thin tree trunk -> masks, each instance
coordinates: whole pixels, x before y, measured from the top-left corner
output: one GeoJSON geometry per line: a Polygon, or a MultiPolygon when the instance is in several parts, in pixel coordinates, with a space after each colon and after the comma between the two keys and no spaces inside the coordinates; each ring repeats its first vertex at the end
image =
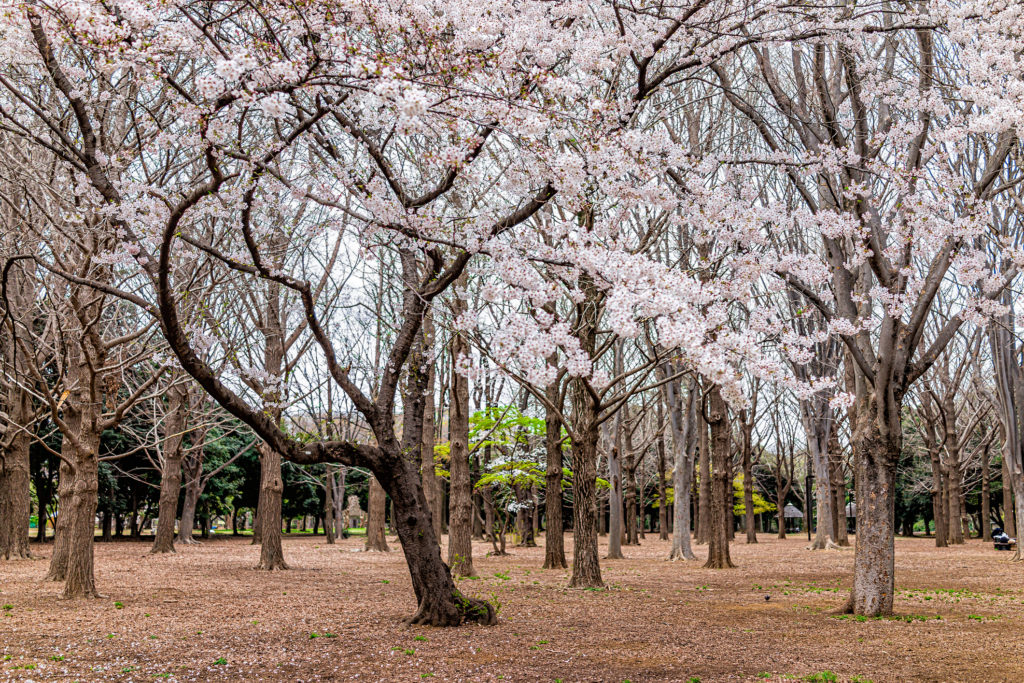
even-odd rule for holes
{"type": "MultiPolygon", "coordinates": [[[[563,458],[561,438],[562,424],[557,411],[548,406],[545,413],[545,448],[546,454],[545,485],[545,550],[544,569],[555,569],[568,568],[564,551],[564,540],[562,511],[563,499],[562,490],[563,468],[563,458]]],[[[546,397],[551,406],[558,406],[560,393],[556,384],[546,388],[546,397]]]]}
{"type": "MultiPolygon", "coordinates": [[[[473,523],[472,540],[485,540],[485,535],[484,526],[482,518],[483,512],[483,502],[481,493],[474,488],[472,498],[472,511],[473,523]]],[[[476,451],[471,459],[472,465],[471,482],[479,479],[480,473],[480,466],[479,455],[476,451]]]]}
{"type": "Polygon", "coordinates": [[[335,502],[334,509],[334,521],[336,532],[336,536],[343,539],[348,537],[347,524],[347,519],[344,512],[345,504],[347,467],[340,465],[334,483],[334,491],[333,498],[335,502]]]}
{"type": "Polygon", "coordinates": [[[182,511],[178,530],[177,543],[188,545],[199,543],[193,537],[197,507],[202,485],[201,479],[202,471],[202,448],[195,450],[185,458],[183,469],[185,480],[185,494],[182,506],[182,511]]]}
{"type": "Polygon", "coordinates": [[[946,467],[947,495],[948,507],[949,539],[951,544],[963,544],[964,540],[961,522],[961,511],[960,500],[961,496],[959,476],[955,462],[951,458],[946,467]]]}
{"type": "MultiPolygon", "coordinates": [[[[608,551],[605,559],[623,559],[623,554],[621,548],[623,532],[623,506],[621,461],[618,442],[610,449],[608,457],[609,481],[610,486],[608,503],[609,507],[608,530],[608,551]]],[[[616,443],[620,439],[616,435],[616,443]]],[[[617,426],[616,432],[620,431],[617,426]]]]}
{"type": "MultiPolygon", "coordinates": [[[[667,475],[666,464],[665,441],[663,436],[657,440],[657,450],[658,460],[657,464],[658,476],[657,494],[659,502],[658,517],[659,540],[668,540],[669,536],[668,526],[669,514],[669,504],[667,500],[667,492],[666,479],[667,475]]],[[[663,403],[658,402],[658,424],[664,424],[663,403]]]]}
{"type": "Polygon", "coordinates": [[[698,485],[699,495],[698,502],[699,510],[697,532],[697,543],[702,544],[708,543],[712,521],[711,516],[711,458],[707,432],[707,424],[704,420],[703,416],[699,416],[697,422],[699,429],[699,478],[698,485]]]}
{"type": "Polygon", "coordinates": [[[742,447],[742,463],[744,487],[744,515],[746,538],[748,544],[757,543],[753,491],[754,493],[754,484],[752,472],[752,436],[750,431],[745,431],[742,447]]]}
{"type": "Polygon", "coordinates": [[[845,479],[842,461],[843,457],[840,447],[837,430],[833,427],[829,450],[831,471],[830,476],[834,494],[834,517],[835,541],[838,546],[849,546],[849,541],[847,529],[846,502],[846,492],[845,479]]]}
{"type": "Polygon", "coordinates": [[[335,544],[336,540],[335,535],[335,521],[334,488],[335,470],[333,465],[327,465],[325,468],[325,498],[323,512],[323,519],[325,538],[327,544],[335,544]]]}
{"type": "Polygon", "coordinates": [[[45,543],[48,524],[48,510],[51,500],[50,490],[46,487],[45,491],[41,491],[41,487],[37,485],[38,507],[38,520],[36,538],[36,543],[45,543]]]}
{"type": "Polygon", "coordinates": [[[639,537],[641,528],[638,523],[638,516],[642,514],[642,507],[639,503],[639,496],[636,469],[642,463],[642,455],[638,460],[635,456],[629,429],[626,429],[623,440],[625,448],[624,477],[625,539],[625,545],[640,545],[639,537]]]}
{"type": "Polygon", "coordinates": [[[1012,538],[1016,538],[1015,512],[1012,489],[1012,485],[1005,456],[1005,454],[1002,463],[1002,471],[1001,475],[1002,487],[1002,504],[1004,519],[1004,531],[1012,538]]]}
{"type": "Polygon", "coordinates": [[[775,470],[775,516],[778,521],[778,539],[785,540],[785,498],[786,490],[782,488],[782,454],[774,454],[777,459],[775,470]]]}
{"type": "Polygon", "coordinates": [[[436,538],[441,539],[443,522],[441,482],[436,474],[434,457],[435,435],[435,401],[436,367],[432,360],[423,360],[433,357],[434,333],[433,317],[429,312],[424,318],[422,328],[422,345],[419,352],[420,362],[429,362],[427,385],[424,394],[424,410],[421,451],[421,475],[425,494],[436,538]]]}
{"type": "Polygon", "coordinates": [[[933,447],[929,449],[932,478],[931,498],[933,514],[935,525],[935,547],[948,547],[947,537],[948,525],[946,519],[945,489],[939,452],[937,448],[933,447]]]}

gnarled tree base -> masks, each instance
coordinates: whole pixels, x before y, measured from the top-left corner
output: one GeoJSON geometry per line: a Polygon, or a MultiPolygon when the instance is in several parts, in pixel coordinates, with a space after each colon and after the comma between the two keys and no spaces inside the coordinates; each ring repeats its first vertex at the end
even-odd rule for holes
{"type": "Polygon", "coordinates": [[[737,567],[727,558],[717,558],[719,559],[709,558],[703,566],[703,568],[714,569],[729,569],[737,567]]]}
{"type": "Polygon", "coordinates": [[[489,602],[473,598],[469,598],[456,591],[452,600],[442,599],[436,597],[426,596],[420,603],[416,613],[405,621],[411,625],[425,625],[441,627],[456,627],[466,623],[476,623],[486,626],[497,624],[497,618],[495,609],[489,602]]]}
{"type": "Polygon", "coordinates": [[[70,600],[82,598],[85,599],[105,599],[108,597],[97,592],[94,588],[82,590],[77,590],[70,592],[66,588],[59,597],[64,600],[70,600]]]}
{"type": "Polygon", "coordinates": [[[823,544],[818,544],[816,543],[805,547],[805,549],[813,551],[818,550],[843,550],[843,547],[833,542],[831,538],[827,538],[823,544]]]}
{"type": "Polygon", "coordinates": [[[291,569],[283,559],[263,560],[262,558],[261,561],[253,568],[262,571],[285,571],[291,569]]]}
{"type": "Polygon", "coordinates": [[[691,552],[673,549],[668,559],[671,561],[694,561],[698,558],[691,552]]]}

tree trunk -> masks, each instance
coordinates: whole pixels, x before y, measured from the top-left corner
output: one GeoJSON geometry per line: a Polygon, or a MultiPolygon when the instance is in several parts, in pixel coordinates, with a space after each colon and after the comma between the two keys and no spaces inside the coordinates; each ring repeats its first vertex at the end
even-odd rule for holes
{"type": "MultiPolygon", "coordinates": [[[[667,475],[666,464],[665,441],[663,436],[657,440],[657,450],[658,460],[657,464],[658,476],[657,494],[659,502],[658,517],[659,540],[668,540],[669,536],[668,530],[669,510],[669,504],[667,500],[667,492],[666,479],[667,475]]],[[[658,408],[659,413],[658,420],[660,424],[664,423],[662,403],[659,401],[658,408]]]]}
{"type": "Polygon", "coordinates": [[[493,607],[488,602],[465,597],[456,587],[448,567],[441,559],[440,549],[423,492],[418,465],[409,463],[398,453],[380,470],[381,483],[393,501],[396,527],[410,573],[418,607],[409,623],[437,626],[456,626],[469,620],[488,625],[496,623],[496,615],[493,607]]]}
{"type": "Polygon", "coordinates": [[[345,506],[347,468],[344,466],[340,466],[336,477],[333,484],[334,488],[333,498],[335,502],[334,511],[334,522],[337,536],[343,539],[348,537],[347,520],[344,510],[345,506]]]}
{"type": "MultiPolygon", "coordinates": [[[[664,396],[668,408],[673,447],[675,452],[673,478],[673,512],[674,516],[670,560],[692,560],[696,559],[691,546],[691,496],[693,477],[696,421],[695,402],[695,392],[692,386],[688,392],[687,404],[682,404],[681,387],[679,380],[671,380],[664,385],[664,396]]],[[[667,368],[659,373],[663,376],[676,372],[671,368],[667,368]]]]}
{"type": "Polygon", "coordinates": [[[61,450],[62,456],[59,467],[57,491],[57,511],[54,526],[54,546],[45,580],[54,581],[64,581],[66,577],[68,557],[70,550],[70,541],[69,530],[71,518],[70,509],[63,509],[62,501],[70,501],[72,496],[74,471],[68,460],[74,459],[74,449],[69,439],[63,441],[61,450]]]}
{"type": "Polygon", "coordinates": [[[370,477],[367,507],[367,514],[366,539],[364,549],[367,551],[388,552],[389,548],[386,541],[386,494],[377,479],[371,475],[370,477]]]}
{"type": "Polygon", "coordinates": [[[163,449],[164,461],[162,465],[157,528],[151,553],[174,553],[174,543],[175,523],[182,476],[182,444],[185,425],[185,411],[187,404],[187,390],[179,385],[171,388],[167,393],[167,417],[164,424],[164,440],[163,449]]]}
{"type": "MultiPolygon", "coordinates": [[[[449,421],[450,456],[449,531],[448,562],[454,576],[475,576],[472,553],[473,513],[469,447],[469,380],[458,371],[461,358],[469,355],[469,346],[461,334],[454,334],[451,343],[452,371],[451,376],[451,397],[449,421]]],[[[452,315],[459,316],[467,309],[466,300],[456,297],[452,306],[452,315]]],[[[460,281],[465,287],[465,278],[460,281]]]]}
{"type": "Polygon", "coordinates": [[[625,454],[624,491],[625,523],[625,545],[640,546],[638,516],[642,514],[642,506],[638,506],[638,485],[636,475],[636,469],[641,463],[634,460],[635,457],[628,429],[624,439],[626,450],[625,454]]]}
{"type": "Polygon", "coordinates": [[[929,449],[932,479],[931,497],[933,516],[935,523],[935,547],[948,547],[947,537],[948,525],[946,519],[947,506],[944,502],[945,498],[944,493],[945,488],[938,448],[933,447],[929,449]]]}
{"type": "MultiPolygon", "coordinates": [[[[11,381],[0,409],[7,412],[9,428],[0,441],[0,559],[30,559],[29,532],[31,512],[31,481],[30,452],[32,421],[32,399],[30,394],[15,381],[11,381]]],[[[25,376],[28,372],[29,361],[23,349],[32,349],[31,336],[28,332],[33,323],[36,289],[32,261],[19,261],[6,263],[3,307],[6,320],[2,326],[4,335],[0,339],[0,355],[13,366],[9,369],[13,374],[25,376]]],[[[38,518],[40,527],[45,528],[45,504],[41,504],[38,518]]]]}
{"type": "Polygon", "coordinates": [[[38,520],[36,538],[36,543],[45,543],[48,524],[48,510],[51,500],[50,489],[48,488],[42,492],[37,484],[38,510],[38,520]]]}
{"type": "Polygon", "coordinates": [[[193,537],[197,507],[202,487],[201,478],[202,470],[201,449],[197,449],[184,460],[183,469],[185,480],[185,494],[182,506],[182,512],[178,528],[177,543],[186,545],[199,544],[193,537]]]}
{"type": "Polygon", "coordinates": [[[592,398],[581,381],[572,380],[571,391],[574,419],[574,436],[571,447],[574,477],[573,486],[574,503],[573,544],[574,552],[572,570],[569,586],[576,588],[604,587],[600,571],[598,546],[596,476],[598,429],[596,410],[592,398]]]}
{"type": "Polygon", "coordinates": [[[691,447],[686,444],[688,440],[684,439],[682,445],[676,446],[676,459],[675,470],[673,474],[675,499],[673,505],[674,518],[673,527],[673,542],[670,559],[696,560],[691,543],[691,489],[694,457],[691,447]]]}
{"type": "Polygon", "coordinates": [[[333,465],[328,464],[325,468],[325,500],[323,513],[324,519],[324,531],[327,544],[335,544],[335,517],[334,490],[335,470],[333,465]]]}
{"type": "MultiPolygon", "coordinates": [[[[31,557],[29,546],[29,529],[31,513],[29,448],[31,439],[26,432],[7,436],[11,442],[0,455],[0,559],[27,559],[31,557]]],[[[28,424],[27,392],[11,391],[25,397],[16,399],[17,404],[11,412],[11,429],[19,429],[18,425],[28,424]]],[[[46,510],[42,506],[38,516],[40,526],[45,526],[46,510]]]]}
{"type": "Polygon", "coordinates": [[[752,471],[751,442],[748,437],[744,442],[742,456],[742,462],[744,486],[744,508],[745,512],[744,517],[745,522],[746,542],[749,544],[757,543],[753,493],[754,485],[752,471]]]}
{"type": "Polygon", "coordinates": [[[711,434],[712,447],[711,452],[712,463],[711,510],[708,531],[709,553],[704,568],[734,568],[729,552],[729,517],[726,506],[732,509],[732,486],[729,478],[730,462],[731,431],[727,406],[722,396],[718,385],[713,385],[709,391],[707,419],[711,434]]]}
{"type": "Polygon", "coordinates": [[[130,538],[137,539],[140,534],[140,521],[138,512],[139,508],[137,494],[134,490],[131,497],[131,505],[129,522],[130,530],[130,538]]]}
{"type": "Polygon", "coordinates": [[[847,529],[846,502],[846,488],[842,461],[843,457],[840,449],[837,430],[833,427],[829,450],[831,470],[830,477],[834,494],[834,517],[835,539],[836,544],[842,546],[849,546],[849,541],[847,529]]]}
{"type": "Polygon", "coordinates": [[[421,452],[421,475],[425,494],[436,538],[441,539],[443,520],[441,483],[436,474],[434,457],[435,433],[435,401],[436,367],[433,362],[434,330],[433,316],[429,313],[424,316],[422,328],[422,345],[419,356],[429,363],[427,384],[424,394],[424,407],[421,452]]]}
{"type": "Polygon", "coordinates": [[[71,519],[68,530],[69,542],[69,552],[67,560],[66,583],[62,594],[64,598],[99,597],[95,587],[93,555],[95,528],[95,517],[98,499],[98,466],[97,451],[86,449],[78,455],[75,465],[76,473],[68,513],[71,519]]]}
{"type": "MultiPolygon", "coordinates": [[[[91,563],[95,513],[98,499],[98,455],[101,435],[98,429],[99,406],[88,401],[84,388],[71,393],[64,407],[64,419],[69,433],[62,441],[58,494],[59,511],[55,527],[55,543],[46,580],[67,581],[72,570],[70,565],[75,564],[76,580],[75,591],[81,591],[82,596],[95,594],[91,563]],[[86,569],[84,562],[90,563],[86,569]]],[[[88,374],[81,360],[73,374],[85,382],[88,374]]],[[[65,585],[65,595],[72,597],[65,585]]]]}
{"type": "Polygon", "coordinates": [[[725,526],[728,538],[730,542],[734,541],[736,528],[735,513],[735,499],[733,483],[735,479],[733,458],[730,451],[730,455],[726,461],[726,477],[727,485],[724,495],[724,506],[726,517],[725,526]]]}
{"type": "Polygon", "coordinates": [[[98,499],[98,455],[101,435],[97,428],[98,406],[88,404],[82,397],[75,392],[65,405],[65,422],[73,438],[65,435],[62,445],[57,522],[55,543],[47,580],[65,581],[63,597],[97,597],[93,569],[93,550],[96,512],[98,499]]]}
{"type": "MultiPolygon", "coordinates": [[[[562,493],[563,461],[561,438],[562,425],[557,412],[550,407],[546,407],[545,418],[545,447],[546,451],[545,488],[545,550],[544,569],[557,569],[568,568],[564,551],[564,538],[562,513],[563,497],[562,493]]],[[[558,403],[559,391],[556,384],[546,388],[546,398],[553,405],[558,403]]]]}
{"type": "MultiPolygon", "coordinates": [[[[483,502],[481,493],[474,489],[472,496],[472,515],[473,521],[472,540],[485,540],[485,535],[484,526],[482,518],[483,514],[483,502]]],[[[471,483],[473,479],[479,479],[480,473],[480,467],[479,454],[475,452],[472,458],[472,464],[471,483]]]]}
{"type": "Polygon", "coordinates": [[[959,476],[956,463],[950,458],[945,467],[947,498],[948,508],[949,540],[950,544],[963,544],[964,540],[961,522],[961,511],[960,500],[961,496],[959,476]]]}
{"type": "Polygon", "coordinates": [[[980,515],[980,527],[981,537],[984,542],[991,542],[991,503],[990,460],[989,446],[985,445],[982,449],[981,458],[981,488],[980,515]]]}
{"type": "Polygon", "coordinates": [[[707,424],[702,416],[698,416],[699,469],[698,492],[699,490],[698,504],[699,510],[697,532],[697,543],[702,544],[708,543],[712,521],[711,514],[711,458],[707,432],[707,424]]]}
{"type": "MultiPolygon", "coordinates": [[[[833,502],[828,453],[833,425],[831,420],[832,410],[824,399],[817,397],[800,402],[801,415],[815,480],[815,496],[817,523],[816,532],[811,545],[812,550],[826,549],[834,543],[832,536],[833,528],[833,502]]],[[[810,491],[805,491],[808,500],[804,504],[805,522],[811,525],[810,510],[810,491]]]]}
{"type": "Polygon", "coordinates": [[[608,525],[608,551],[605,559],[624,559],[621,548],[623,533],[623,520],[622,469],[619,449],[617,443],[610,450],[608,455],[609,481],[610,486],[608,504],[609,508],[608,525]]]}
{"type": "Polygon", "coordinates": [[[532,503],[528,490],[520,486],[515,486],[514,491],[518,505],[515,516],[516,534],[518,547],[537,547],[533,533],[533,526],[531,505],[532,503]]]}
{"type": "Polygon", "coordinates": [[[781,478],[776,478],[778,492],[776,499],[777,512],[776,513],[778,529],[777,538],[783,541],[786,537],[786,523],[784,511],[785,505],[785,496],[781,494],[782,490],[781,478]]]}
{"type": "Polygon", "coordinates": [[[283,480],[281,474],[281,455],[264,443],[259,446],[261,470],[261,490],[262,498],[259,522],[261,528],[261,547],[260,560],[255,569],[271,571],[289,569],[284,559],[281,538],[281,511],[283,491],[283,480]]]}
{"type": "Polygon", "coordinates": [[[1005,451],[1002,463],[1002,473],[1001,477],[1002,485],[1002,501],[1003,513],[1005,518],[1004,525],[1004,531],[1012,538],[1016,538],[1015,510],[1013,496],[1011,478],[1009,472],[1005,451]]]}
{"type": "Polygon", "coordinates": [[[894,515],[896,466],[901,450],[900,435],[898,428],[892,431],[893,438],[887,439],[881,434],[873,410],[857,408],[858,422],[854,435],[856,478],[857,529],[853,587],[847,609],[857,615],[873,617],[892,613],[894,594],[894,515]]]}

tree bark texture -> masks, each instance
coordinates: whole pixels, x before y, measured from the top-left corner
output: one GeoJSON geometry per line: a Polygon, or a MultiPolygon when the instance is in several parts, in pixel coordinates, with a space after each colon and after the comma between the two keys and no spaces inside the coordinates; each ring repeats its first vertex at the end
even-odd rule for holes
{"type": "MultiPolygon", "coordinates": [[[[449,534],[448,562],[454,576],[475,576],[472,553],[473,513],[469,445],[469,379],[459,372],[460,358],[469,356],[470,349],[466,340],[461,334],[455,333],[451,342],[451,397],[449,423],[450,457],[449,534]]],[[[452,316],[458,316],[465,312],[467,305],[464,299],[456,297],[452,305],[452,316]]]]}
{"type": "Polygon", "coordinates": [[[167,416],[164,423],[163,461],[162,465],[157,529],[150,553],[171,553],[175,551],[174,546],[175,524],[182,477],[182,445],[185,427],[185,419],[187,404],[187,389],[181,385],[174,385],[167,391],[167,416]]]}
{"type": "Polygon", "coordinates": [[[370,476],[367,509],[367,528],[364,550],[369,551],[388,552],[389,548],[386,541],[386,493],[375,477],[370,476]]]}
{"type": "Polygon", "coordinates": [[[713,385],[708,393],[707,406],[707,421],[710,429],[712,446],[711,509],[708,533],[709,552],[704,568],[734,568],[729,552],[729,518],[727,506],[731,509],[733,504],[732,487],[729,476],[731,453],[731,430],[727,406],[717,385],[713,385]]]}
{"type": "Polygon", "coordinates": [[[283,556],[281,519],[282,501],[284,486],[281,471],[281,457],[278,452],[265,443],[261,443],[259,448],[261,471],[261,491],[263,495],[259,520],[261,527],[261,546],[260,559],[255,569],[270,571],[289,569],[283,556]]]}
{"type": "Polygon", "coordinates": [[[557,411],[550,406],[561,407],[560,394],[557,384],[546,388],[546,398],[551,405],[545,408],[545,450],[546,456],[545,479],[545,550],[544,569],[562,569],[568,566],[565,558],[562,507],[563,503],[562,486],[563,477],[562,424],[557,411]]]}
{"type": "Polygon", "coordinates": [[[694,386],[689,388],[685,406],[682,401],[680,381],[675,380],[665,383],[665,397],[668,405],[673,447],[675,453],[673,477],[674,498],[673,511],[674,515],[672,545],[670,560],[696,560],[691,544],[691,497],[696,441],[696,406],[694,386]]]}

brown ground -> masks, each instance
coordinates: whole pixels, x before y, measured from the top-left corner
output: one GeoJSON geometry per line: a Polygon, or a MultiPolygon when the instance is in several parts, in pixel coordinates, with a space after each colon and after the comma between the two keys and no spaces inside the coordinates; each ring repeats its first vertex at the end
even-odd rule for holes
{"type": "Polygon", "coordinates": [[[799,537],[784,541],[763,537],[756,547],[738,543],[731,548],[737,570],[703,570],[698,563],[667,563],[668,544],[648,536],[641,547],[624,548],[630,559],[602,562],[607,591],[566,590],[567,571],[541,571],[543,549],[514,549],[511,557],[486,558],[487,544],[473,544],[480,580],[461,582],[463,592],[500,601],[499,626],[444,629],[405,626],[400,620],[413,612],[413,596],[401,553],[359,553],[363,540],[355,537],[329,547],[322,538],[285,538],[285,555],[293,570],[270,574],[253,571],[259,550],[243,539],[218,539],[162,557],[147,556],[148,545],[124,542],[96,545],[97,579],[105,600],[60,601],[58,585],[43,582],[45,560],[0,563],[0,678],[42,680],[215,680],[520,681],[648,681],[793,680],[828,671],[839,675],[808,680],[893,681],[1024,681],[1024,568],[977,541],[955,549],[936,549],[928,539],[897,539],[897,614],[928,618],[908,621],[839,619],[832,612],[842,604],[851,579],[852,550],[809,553],[799,537]]]}

